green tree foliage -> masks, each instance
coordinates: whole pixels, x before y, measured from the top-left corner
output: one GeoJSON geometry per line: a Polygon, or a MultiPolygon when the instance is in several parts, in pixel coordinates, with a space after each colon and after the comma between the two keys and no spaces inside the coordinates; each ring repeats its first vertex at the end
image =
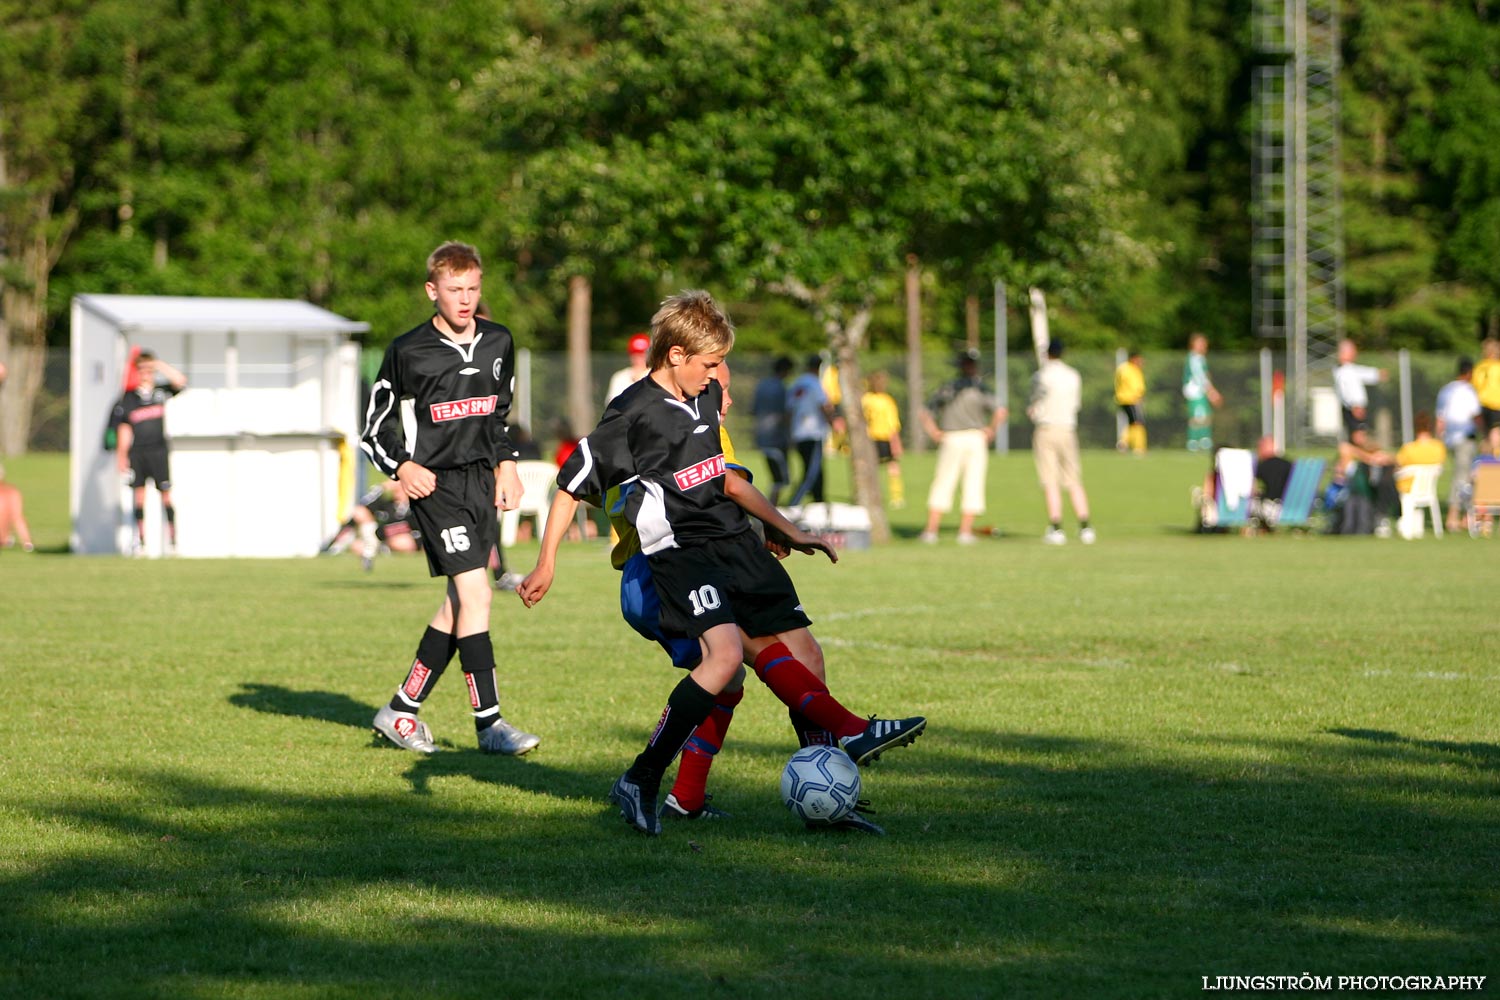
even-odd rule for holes
{"type": "MultiPolygon", "coordinates": [[[[1016,286],[1089,287],[1144,251],[1123,227],[1136,194],[1117,144],[1132,126],[1131,93],[1112,69],[1126,48],[1111,0],[1042,0],[998,7],[986,1],[868,5],[854,0],[704,4],[695,0],[628,3],[582,0],[560,6],[555,20],[508,38],[508,52],[476,87],[476,104],[503,147],[519,156],[524,179],[511,203],[521,239],[553,264],[555,276],[606,271],[649,278],[699,274],[729,288],[789,296],[807,307],[836,354],[849,400],[859,395],[859,358],[875,303],[899,279],[907,253],[941,276],[1004,276],[1016,286]]],[[[873,456],[857,407],[846,407],[863,502],[878,503],[873,456]]]]}
{"type": "Polygon", "coordinates": [[[1470,350],[1482,317],[1495,324],[1500,297],[1500,257],[1500,172],[1493,153],[1493,136],[1500,123],[1500,38],[1494,10],[1466,3],[1446,4],[1423,0],[1349,0],[1345,18],[1344,163],[1348,306],[1347,328],[1354,337],[1371,346],[1470,350]]]}

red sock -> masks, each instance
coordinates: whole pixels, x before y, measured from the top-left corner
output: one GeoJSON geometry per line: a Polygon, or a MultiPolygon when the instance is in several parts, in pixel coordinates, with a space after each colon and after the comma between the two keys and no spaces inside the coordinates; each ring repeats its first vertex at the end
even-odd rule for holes
{"type": "Polygon", "coordinates": [[[692,811],[703,807],[705,800],[707,778],[715,756],[722,746],[733,718],[733,711],[743,697],[743,689],[732,692],[725,691],[716,697],[714,707],[707,719],[696,728],[681,753],[677,775],[671,793],[685,810],[692,811]]]}
{"type": "Polygon", "coordinates": [[[829,692],[825,684],[793,655],[784,643],[773,643],[756,656],[753,667],[757,675],[783,703],[795,711],[801,712],[808,720],[840,737],[857,735],[865,730],[867,722],[844,708],[829,692]]]}

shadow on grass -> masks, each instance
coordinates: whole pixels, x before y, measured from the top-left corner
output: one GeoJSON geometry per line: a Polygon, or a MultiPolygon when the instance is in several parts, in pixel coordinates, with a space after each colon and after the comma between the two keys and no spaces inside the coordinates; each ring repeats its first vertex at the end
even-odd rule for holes
{"type": "Polygon", "coordinates": [[[343,694],[321,691],[296,691],[279,685],[242,682],[242,691],[227,698],[231,705],[269,714],[313,719],[367,730],[376,711],[374,707],[343,694]]]}
{"type": "MultiPolygon", "coordinates": [[[[47,853],[31,852],[0,867],[0,957],[18,994],[59,995],[57,983],[104,984],[125,995],[266,990],[388,995],[420,982],[433,995],[482,995],[498,972],[528,995],[777,996],[806,987],[809,970],[834,968],[851,986],[901,982],[902,997],[1196,995],[1202,975],[1419,971],[1489,973],[1500,923],[1492,892],[1499,801],[1488,778],[1422,758],[1385,761],[1324,733],[1274,743],[1207,736],[1167,748],[938,725],[913,747],[891,752],[868,775],[890,802],[886,838],[813,836],[791,822],[759,779],[725,777],[726,797],[750,804],[731,821],[674,826],[655,841],[629,833],[603,802],[614,766],[560,770],[541,761],[456,753],[412,760],[405,778],[428,793],[417,806],[408,794],[309,794],[278,784],[139,768],[101,775],[107,794],[11,803],[12,824],[68,834],[47,853]],[[433,784],[451,774],[494,785],[494,800],[433,784]]],[[[286,692],[248,691],[258,710],[280,705],[317,719],[357,707],[286,692]]],[[[779,765],[788,746],[748,741],[732,749],[779,765]]]]}
{"type": "Polygon", "coordinates": [[[1404,737],[1396,733],[1382,730],[1335,728],[1326,731],[1330,734],[1374,744],[1423,750],[1471,758],[1481,767],[1487,769],[1500,768],[1500,745],[1474,742],[1466,743],[1438,740],[1421,740],[1404,737]]]}

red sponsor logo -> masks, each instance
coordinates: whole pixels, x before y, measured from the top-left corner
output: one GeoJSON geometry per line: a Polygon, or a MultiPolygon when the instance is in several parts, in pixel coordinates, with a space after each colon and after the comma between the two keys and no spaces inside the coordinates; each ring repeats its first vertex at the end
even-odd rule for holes
{"type": "Polygon", "coordinates": [[[466,399],[434,403],[430,405],[431,417],[434,423],[446,422],[474,416],[484,416],[492,414],[496,408],[498,399],[496,395],[481,397],[474,397],[466,399]]]}
{"type": "Polygon", "coordinates": [[[417,730],[417,723],[414,717],[406,716],[398,716],[394,723],[394,728],[399,736],[403,738],[411,738],[417,730]]]}
{"type": "Polygon", "coordinates": [[[164,405],[159,404],[139,407],[130,412],[128,419],[133,424],[152,419],[161,419],[164,415],[164,405]]]}
{"type": "Polygon", "coordinates": [[[472,707],[477,710],[480,706],[480,701],[474,677],[472,673],[465,673],[472,707]]]}
{"type": "Polygon", "coordinates": [[[431,672],[420,660],[415,660],[406,683],[403,688],[403,692],[410,698],[414,700],[418,698],[431,672]]]}
{"type": "Polygon", "coordinates": [[[674,478],[679,489],[686,491],[725,474],[725,463],[723,454],[719,454],[675,473],[674,478]]]}

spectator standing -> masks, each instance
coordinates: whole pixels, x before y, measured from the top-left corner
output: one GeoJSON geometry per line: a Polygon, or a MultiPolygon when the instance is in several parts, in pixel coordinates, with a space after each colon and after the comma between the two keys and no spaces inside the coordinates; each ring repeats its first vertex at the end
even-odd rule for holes
{"type": "Polygon", "coordinates": [[[890,502],[893,509],[905,507],[904,486],[900,463],[903,452],[899,408],[895,400],[888,392],[888,375],[883,371],[875,371],[868,377],[867,388],[860,400],[869,435],[876,449],[878,460],[886,468],[890,502]]]}
{"type": "Polygon", "coordinates": [[[1187,450],[1213,452],[1212,427],[1212,411],[1223,402],[1209,375],[1207,358],[1208,340],[1200,331],[1190,335],[1189,353],[1184,366],[1182,392],[1187,406],[1187,450]]]}
{"type": "Polygon", "coordinates": [[[135,357],[136,384],[122,395],[112,411],[111,423],[116,429],[116,452],[118,470],[127,477],[131,488],[135,533],[133,541],[135,554],[145,553],[144,513],[147,481],[154,482],[160,495],[164,519],[167,523],[169,549],[175,549],[177,539],[169,462],[169,441],[165,429],[165,402],[185,388],[188,381],[182,373],[147,350],[140,350],[135,357]]]}
{"type": "Polygon", "coordinates": [[[1482,359],[1473,369],[1472,381],[1482,410],[1481,414],[1482,422],[1481,435],[1486,443],[1486,449],[1490,455],[1500,454],[1500,339],[1490,338],[1482,343],[1482,359]]]}
{"type": "Polygon", "coordinates": [[[1368,430],[1369,423],[1367,386],[1387,381],[1388,370],[1355,363],[1359,351],[1351,339],[1339,341],[1337,352],[1338,363],[1333,372],[1334,388],[1342,410],[1344,429],[1348,440],[1362,447],[1367,443],[1362,439],[1368,430]]]}
{"type": "Polygon", "coordinates": [[[649,336],[645,333],[635,333],[628,339],[627,348],[629,362],[627,366],[614,372],[608,383],[604,401],[606,405],[624,390],[647,374],[646,356],[650,341],[649,336]]]}
{"type": "Polygon", "coordinates": [[[1473,362],[1467,358],[1459,358],[1456,376],[1439,391],[1436,402],[1435,433],[1454,457],[1446,520],[1448,531],[1461,531],[1464,500],[1471,477],[1472,466],[1477,453],[1476,439],[1478,435],[1481,406],[1472,382],[1473,362]]]}
{"type": "Polygon", "coordinates": [[[1131,348],[1128,353],[1127,360],[1117,367],[1114,378],[1116,403],[1125,418],[1126,424],[1123,438],[1117,446],[1120,451],[1128,450],[1137,455],[1143,455],[1147,448],[1147,437],[1143,414],[1143,399],[1146,387],[1142,365],[1142,355],[1138,349],[1131,348]]]}
{"type": "Polygon", "coordinates": [[[1086,545],[1094,543],[1096,536],[1091,526],[1088,502],[1082,481],[1077,432],[1077,416],[1081,406],[1081,378],[1076,370],[1062,361],[1063,343],[1054,337],[1048,344],[1047,358],[1034,377],[1028,415],[1034,423],[1033,446],[1034,459],[1046,506],[1049,526],[1043,540],[1048,544],[1061,545],[1067,541],[1062,529],[1062,490],[1067,488],[1071,505],[1079,524],[1079,541],[1086,545]]]}
{"type": "Polygon", "coordinates": [[[834,410],[819,376],[822,360],[817,354],[808,358],[803,372],[788,388],[788,410],[790,421],[790,438],[803,463],[803,477],[790,501],[794,507],[809,499],[820,504],[825,500],[823,466],[823,454],[834,414],[834,410]]]}
{"type": "Polygon", "coordinates": [[[756,447],[763,453],[769,469],[771,481],[767,496],[773,505],[779,505],[782,491],[790,485],[790,471],[788,451],[790,445],[788,404],[786,380],[794,366],[790,358],[782,356],[774,360],[771,373],[757,382],[753,395],[752,412],[756,447]]]}
{"type": "Polygon", "coordinates": [[[924,430],[939,446],[936,470],[928,499],[928,519],[919,539],[928,544],[936,544],[941,518],[952,509],[955,494],[961,479],[963,486],[957,542],[965,545],[974,543],[973,523],[986,508],[986,479],[990,446],[1008,413],[999,403],[992,389],[979,375],[979,351],[969,348],[957,357],[958,377],[942,385],[918,414],[924,430]]]}

